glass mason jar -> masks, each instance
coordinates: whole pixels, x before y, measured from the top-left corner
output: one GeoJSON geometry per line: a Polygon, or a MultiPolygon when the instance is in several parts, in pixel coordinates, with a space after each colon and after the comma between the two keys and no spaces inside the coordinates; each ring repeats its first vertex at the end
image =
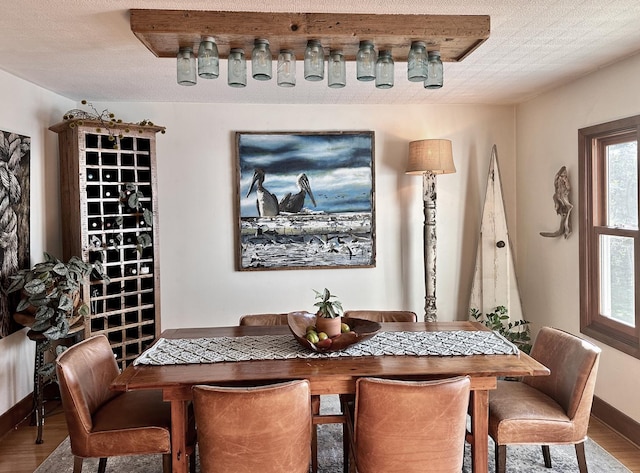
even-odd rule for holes
{"type": "Polygon", "coordinates": [[[357,80],[364,81],[371,81],[375,79],[376,52],[375,51],[373,42],[369,41],[360,41],[359,50],[356,56],[356,60],[357,80]]]}
{"type": "Polygon", "coordinates": [[[278,57],[277,72],[277,85],[283,87],[294,87],[296,83],[296,59],[293,50],[281,50],[278,57]]]}
{"type": "Polygon", "coordinates": [[[246,62],[243,49],[234,48],[230,50],[228,58],[228,85],[232,87],[246,87],[247,75],[246,62]]]}
{"type": "Polygon", "coordinates": [[[382,50],[379,54],[376,64],[375,87],[383,89],[388,89],[394,86],[394,62],[392,58],[391,51],[387,50],[382,50]]]}
{"type": "Polygon", "coordinates": [[[426,44],[420,41],[412,42],[408,57],[408,80],[414,82],[421,82],[427,79],[427,57],[426,44]]]}
{"type": "Polygon", "coordinates": [[[306,80],[313,81],[320,81],[324,79],[324,51],[321,43],[317,40],[309,40],[305,51],[304,62],[304,76],[306,80]]]}
{"type": "Polygon", "coordinates": [[[252,71],[252,77],[257,80],[270,80],[272,76],[272,61],[271,52],[269,46],[269,41],[265,39],[257,39],[254,43],[254,48],[251,55],[252,71]]]}
{"type": "Polygon", "coordinates": [[[213,37],[203,37],[199,45],[197,61],[198,65],[198,74],[201,78],[208,79],[213,79],[219,77],[219,56],[217,46],[213,37]]]}
{"type": "Polygon", "coordinates": [[[177,56],[177,83],[184,86],[190,86],[195,85],[197,81],[196,70],[196,60],[191,47],[185,47],[179,49],[177,56]]]}
{"type": "Polygon", "coordinates": [[[435,89],[443,87],[443,65],[441,61],[440,52],[438,51],[430,51],[428,54],[428,61],[427,68],[428,74],[427,78],[424,83],[424,87],[428,89],[435,89]]]}
{"type": "Polygon", "coordinates": [[[327,69],[328,86],[332,88],[338,88],[345,87],[346,83],[346,65],[342,51],[335,51],[331,50],[329,55],[327,69]]]}

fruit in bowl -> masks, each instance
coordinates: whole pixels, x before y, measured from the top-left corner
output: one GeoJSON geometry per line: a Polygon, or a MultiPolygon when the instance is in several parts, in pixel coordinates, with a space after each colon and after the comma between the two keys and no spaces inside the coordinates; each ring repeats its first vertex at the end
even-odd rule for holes
{"type": "Polygon", "coordinates": [[[332,337],[325,333],[322,340],[319,338],[322,331],[318,332],[316,326],[316,314],[312,314],[307,312],[293,312],[288,314],[288,324],[291,331],[298,342],[303,346],[316,352],[330,352],[339,351],[373,337],[380,329],[380,324],[372,321],[360,319],[342,317],[341,333],[332,337]]]}

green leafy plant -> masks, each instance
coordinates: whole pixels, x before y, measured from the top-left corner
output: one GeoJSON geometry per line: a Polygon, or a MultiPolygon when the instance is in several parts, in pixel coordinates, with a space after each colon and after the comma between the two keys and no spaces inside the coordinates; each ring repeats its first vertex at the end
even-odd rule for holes
{"type": "Polygon", "coordinates": [[[50,254],[44,253],[45,261],[37,264],[31,268],[19,270],[16,274],[11,277],[12,281],[7,292],[22,291],[22,297],[15,311],[34,315],[34,322],[30,330],[41,333],[50,340],[55,340],[65,337],[68,333],[71,326],[85,317],[90,313],[88,305],[81,300],[80,289],[83,283],[93,274],[96,278],[110,281],[104,270],[101,262],[87,263],[74,255],[66,264],[50,254]]]}
{"type": "Polygon", "coordinates": [[[329,290],[326,287],[322,293],[313,289],[316,295],[315,297],[318,301],[313,306],[318,307],[317,314],[318,316],[326,318],[334,318],[342,316],[343,311],[341,303],[337,300],[337,296],[331,294],[329,290]]]}
{"type": "Polygon", "coordinates": [[[483,315],[477,308],[470,308],[470,315],[474,320],[482,323],[490,329],[499,333],[518,347],[522,351],[530,354],[531,346],[530,322],[525,320],[521,320],[510,322],[506,306],[497,306],[494,311],[483,315]]]}

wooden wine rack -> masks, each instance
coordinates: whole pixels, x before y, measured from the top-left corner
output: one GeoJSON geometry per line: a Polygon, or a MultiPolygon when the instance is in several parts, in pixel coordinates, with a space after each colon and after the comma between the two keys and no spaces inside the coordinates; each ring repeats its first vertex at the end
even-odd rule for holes
{"type": "Polygon", "coordinates": [[[105,126],[97,121],[66,120],[49,128],[59,136],[61,198],[64,260],[76,255],[89,262],[101,261],[110,279],[110,283],[93,279],[83,287],[83,298],[92,311],[85,323],[85,338],[102,333],[108,337],[120,367],[125,368],[160,335],[160,292],[159,287],[158,222],[155,137],[162,127],[126,124],[105,126]],[[142,208],[130,207],[127,203],[127,188],[141,193],[140,202],[142,208]],[[139,237],[145,234],[151,239],[151,245],[143,248],[138,242],[139,237]],[[146,222],[142,207],[152,212],[153,222],[146,222]]]}

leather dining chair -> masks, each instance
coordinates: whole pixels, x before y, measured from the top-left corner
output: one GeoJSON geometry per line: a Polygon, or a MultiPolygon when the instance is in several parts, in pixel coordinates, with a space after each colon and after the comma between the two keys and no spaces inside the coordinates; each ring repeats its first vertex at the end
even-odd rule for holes
{"type": "MultiPolygon", "coordinates": [[[[288,325],[288,313],[261,313],[259,314],[246,314],[240,317],[239,321],[239,325],[244,326],[260,326],[283,325],[288,325]]],[[[314,422],[312,429],[311,446],[311,457],[312,473],[316,473],[318,469],[318,465],[317,460],[318,456],[317,451],[317,428],[314,422]]],[[[321,399],[319,395],[313,395],[311,398],[311,403],[312,415],[319,420],[320,407],[321,399]]]]}
{"type": "Polygon", "coordinates": [[[417,316],[415,312],[409,311],[374,310],[351,310],[345,311],[344,316],[346,317],[363,319],[378,322],[417,322],[417,316]]]}
{"type": "Polygon", "coordinates": [[[548,327],[543,327],[538,334],[531,351],[532,357],[550,369],[550,376],[524,377],[522,381],[511,381],[499,380],[496,390],[490,391],[489,402],[489,433],[496,445],[496,473],[504,473],[506,469],[506,446],[514,444],[541,444],[545,466],[551,468],[550,444],[574,444],[580,473],[587,473],[587,468],[584,448],[601,350],[593,344],[566,332],[548,327]]]}
{"type": "Polygon", "coordinates": [[[310,460],[311,416],[309,383],[306,379],[255,387],[220,387],[197,385],[192,388],[202,473],[246,473],[250,472],[273,473],[308,473],[310,460]]]}
{"type": "MultiPolygon", "coordinates": [[[[386,322],[417,322],[417,316],[415,312],[409,311],[385,310],[350,310],[344,312],[344,316],[350,318],[356,318],[368,320],[381,323],[386,322]]],[[[348,465],[349,433],[345,423],[343,427],[343,438],[344,468],[346,472],[348,465]]],[[[350,394],[342,394],[340,397],[340,404],[344,413],[346,404],[354,401],[354,396],[350,394]]]]}
{"type": "MultiPolygon", "coordinates": [[[[110,390],[110,383],[120,373],[108,339],[103,335],[98,335],[75,344],[57,357],[56,368],[64,412],[67,424],[72,452],[74,456],[74,473],[81,473],[84,458],[100,458],[98,472],[105,473],[107,457],[128,455],[163,454],[163,472],[171,472],[170,404],[163,402],[161,391],[134,391],[121,393],[110,390]]],[[[191,472],[195,473],[195,458],[193,454],[195,432],[192,426],[190,433],[189,449],[191,472]]]]}
{"type": "Polygon", "coordinates": [[[349,431],[351,457],[354,461],[355,471],[362,473],[388,473],[401,471],[405,473],[460,473],[463,463],[467,412],[470,390],[470,378],[466,376],[430,381],[409,381],[368,378],[359,378],[356,383],[355,405],[351,403],[347,412],[347,424],[349,431]]]}
{"type": "Polygon", "coordinates": [[[276,325],[289,325],[287,320],[288,314],[286,313],[266,313],[262,314],[248,314],[241,316],[239,321],[239,325],[244,326],[253,326],[276,325]]]}

